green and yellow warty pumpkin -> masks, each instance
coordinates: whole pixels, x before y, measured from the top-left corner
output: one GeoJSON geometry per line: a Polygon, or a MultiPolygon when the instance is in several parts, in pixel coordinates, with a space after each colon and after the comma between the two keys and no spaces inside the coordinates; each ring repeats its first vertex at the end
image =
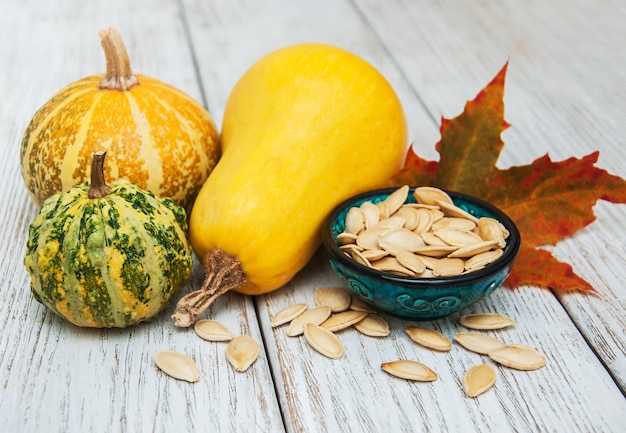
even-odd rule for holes
{"type": "Polygon", "coordinates": [[[29,228],[29,236],[24,264],[31,277],[31,291],[36,300],[78,326],[102,328],[131,326],[152,318],[168,304],[189,277],[192,265],[191,247],[188,242],[185,210],[169,198],[160,199],[125,179],[119,179],[106,186],[102,169],[104,153],[95,153],[91,180],[45,200],[39,214],[29,228]]]}
{"type": "Polygon", "coordinates": [[[108,150],[106,173],[109,180],[125,176],[142,188],[149,190],[160,197],[169,197],[185,208],[189,208],[195,196],[219,159],[220,151],[217,130],[207,110],[185,93],[156,79],[139,74],[133,74],[125,47],[119,34],[114,28],[99,32],[106,59],[107,71],[105,75],[88,76],[69,85],[57,93],[36,112],[25,131],[21,145],[21,160],[22,176],[33,199],[39,205],[48,197],[88,180],[88,168],[93,151],[108,150]]]}

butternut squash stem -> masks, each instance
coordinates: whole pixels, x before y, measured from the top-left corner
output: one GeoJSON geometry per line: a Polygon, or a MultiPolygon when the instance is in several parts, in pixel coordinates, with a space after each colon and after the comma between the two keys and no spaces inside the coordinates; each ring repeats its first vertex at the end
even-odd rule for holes
{"type": "Polygon", "coordinates": [[[111,188],[106,183],[104,175],[104,162],[106,155],[106,151],[101,151],[92,153],[91,180],[90,188],[88,192],[89,199],[101,198],[107,196],[111,188]]]}
{"type": "Polygon", "coordinates": [[[182,297],[178,302],[175,311],[171,317],[175,319],[175,326],[180,327],[188,327],[195,323],[198,318],[213,302],[217,298],[230,290],[243,286],[246,282],[246,276],[242,269],[241,264],[238,259],[229,255],[220,249],[213,249],[206,254],[203,265],[205,273],[205,279],[201,288],[182,297]]]}
{"type": "Polygon", "coordinates": [[[126,91],[140,83],[137,76],[133,74],[128,54],[120,34],[116,29],[111,27],[111,28],[101,30],[98,32],[106,61],[106,75],[99,81],[98,88],[111,90],[126,91]]]}

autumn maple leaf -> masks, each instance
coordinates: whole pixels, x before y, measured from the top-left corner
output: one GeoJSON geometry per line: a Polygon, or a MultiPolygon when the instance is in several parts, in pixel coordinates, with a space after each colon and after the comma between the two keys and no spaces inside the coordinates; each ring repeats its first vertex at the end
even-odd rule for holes
{"type": "Polygon", "coordinates": [[[504,145],[500,134],[510,126],[504,119],[504,84],[508,62],[487,86],[472,100],[467,102],[463,113],[452,119],[442,118],[440,130],[441,138],[435,147],[440,156],[439,161],[426,161],[409,149],[404,166],[392,179],[392,185],[433,186],[472,195],[494,204],[510,216],[517,225],[522,237],[522,246],[506,284],[512,288],[527,284],[560,290],[593,290],[590,284],[574,273],[570,265],[559,261],[542,246],[554,245],[560,240],[573,234],[595,220],[592,208],[598,199],[619,203],[626,203],[626,181],[595,166],[599,155],[597,151],[580,159],[570,158],[561,162],[553,162],[547,154],[524,166],[517,166],[502,170],[495,166],[504,145]]]}

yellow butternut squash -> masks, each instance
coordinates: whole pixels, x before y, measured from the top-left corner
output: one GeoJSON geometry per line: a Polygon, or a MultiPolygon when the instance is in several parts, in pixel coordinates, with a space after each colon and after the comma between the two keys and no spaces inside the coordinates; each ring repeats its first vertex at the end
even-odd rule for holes
{"type": "Polygon", "coordinates": [[[287,47],[271,53],[252,66],[235,85],[226,104],[221,135],[222,157],[200,191],[190,215],[190,235],[192,246],[198,257],[204,258],[207,280],[203,288],[182,298],[174,315],[177,326],[189,326],[214,298],[226,290],[233,289],[246,294],[262,294],[283,286],[307,263],[321,243],[321,225],[331,210],[340,202],[355,194],[386,185],[388,180],[401,166],[407,147],[407,126],[401,103],[391,86],[376,69],[360,57],[337,47],[311,43],[287,47]]]}

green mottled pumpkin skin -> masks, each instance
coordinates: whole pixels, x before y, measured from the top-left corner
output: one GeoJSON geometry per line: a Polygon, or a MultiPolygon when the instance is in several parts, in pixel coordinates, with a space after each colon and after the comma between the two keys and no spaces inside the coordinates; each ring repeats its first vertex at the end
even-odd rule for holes
{"type": "Polygon", "coordinates": [[[88,198],[89,182],[85,183],[60,194],[53,195],[44,202],[39,214],[29,227],[29,236],[24,264],[31,277],[31,291],[36,300],[78,326],[99,328],[124,327],[134,325],[151,318],[161,311],[178,292],[191,273],[192,259],[188,236],[185,210],[169,198],[159,199],[124,178],[110,183],[111,191],[106,197],[92,199],[88,198]]]}

